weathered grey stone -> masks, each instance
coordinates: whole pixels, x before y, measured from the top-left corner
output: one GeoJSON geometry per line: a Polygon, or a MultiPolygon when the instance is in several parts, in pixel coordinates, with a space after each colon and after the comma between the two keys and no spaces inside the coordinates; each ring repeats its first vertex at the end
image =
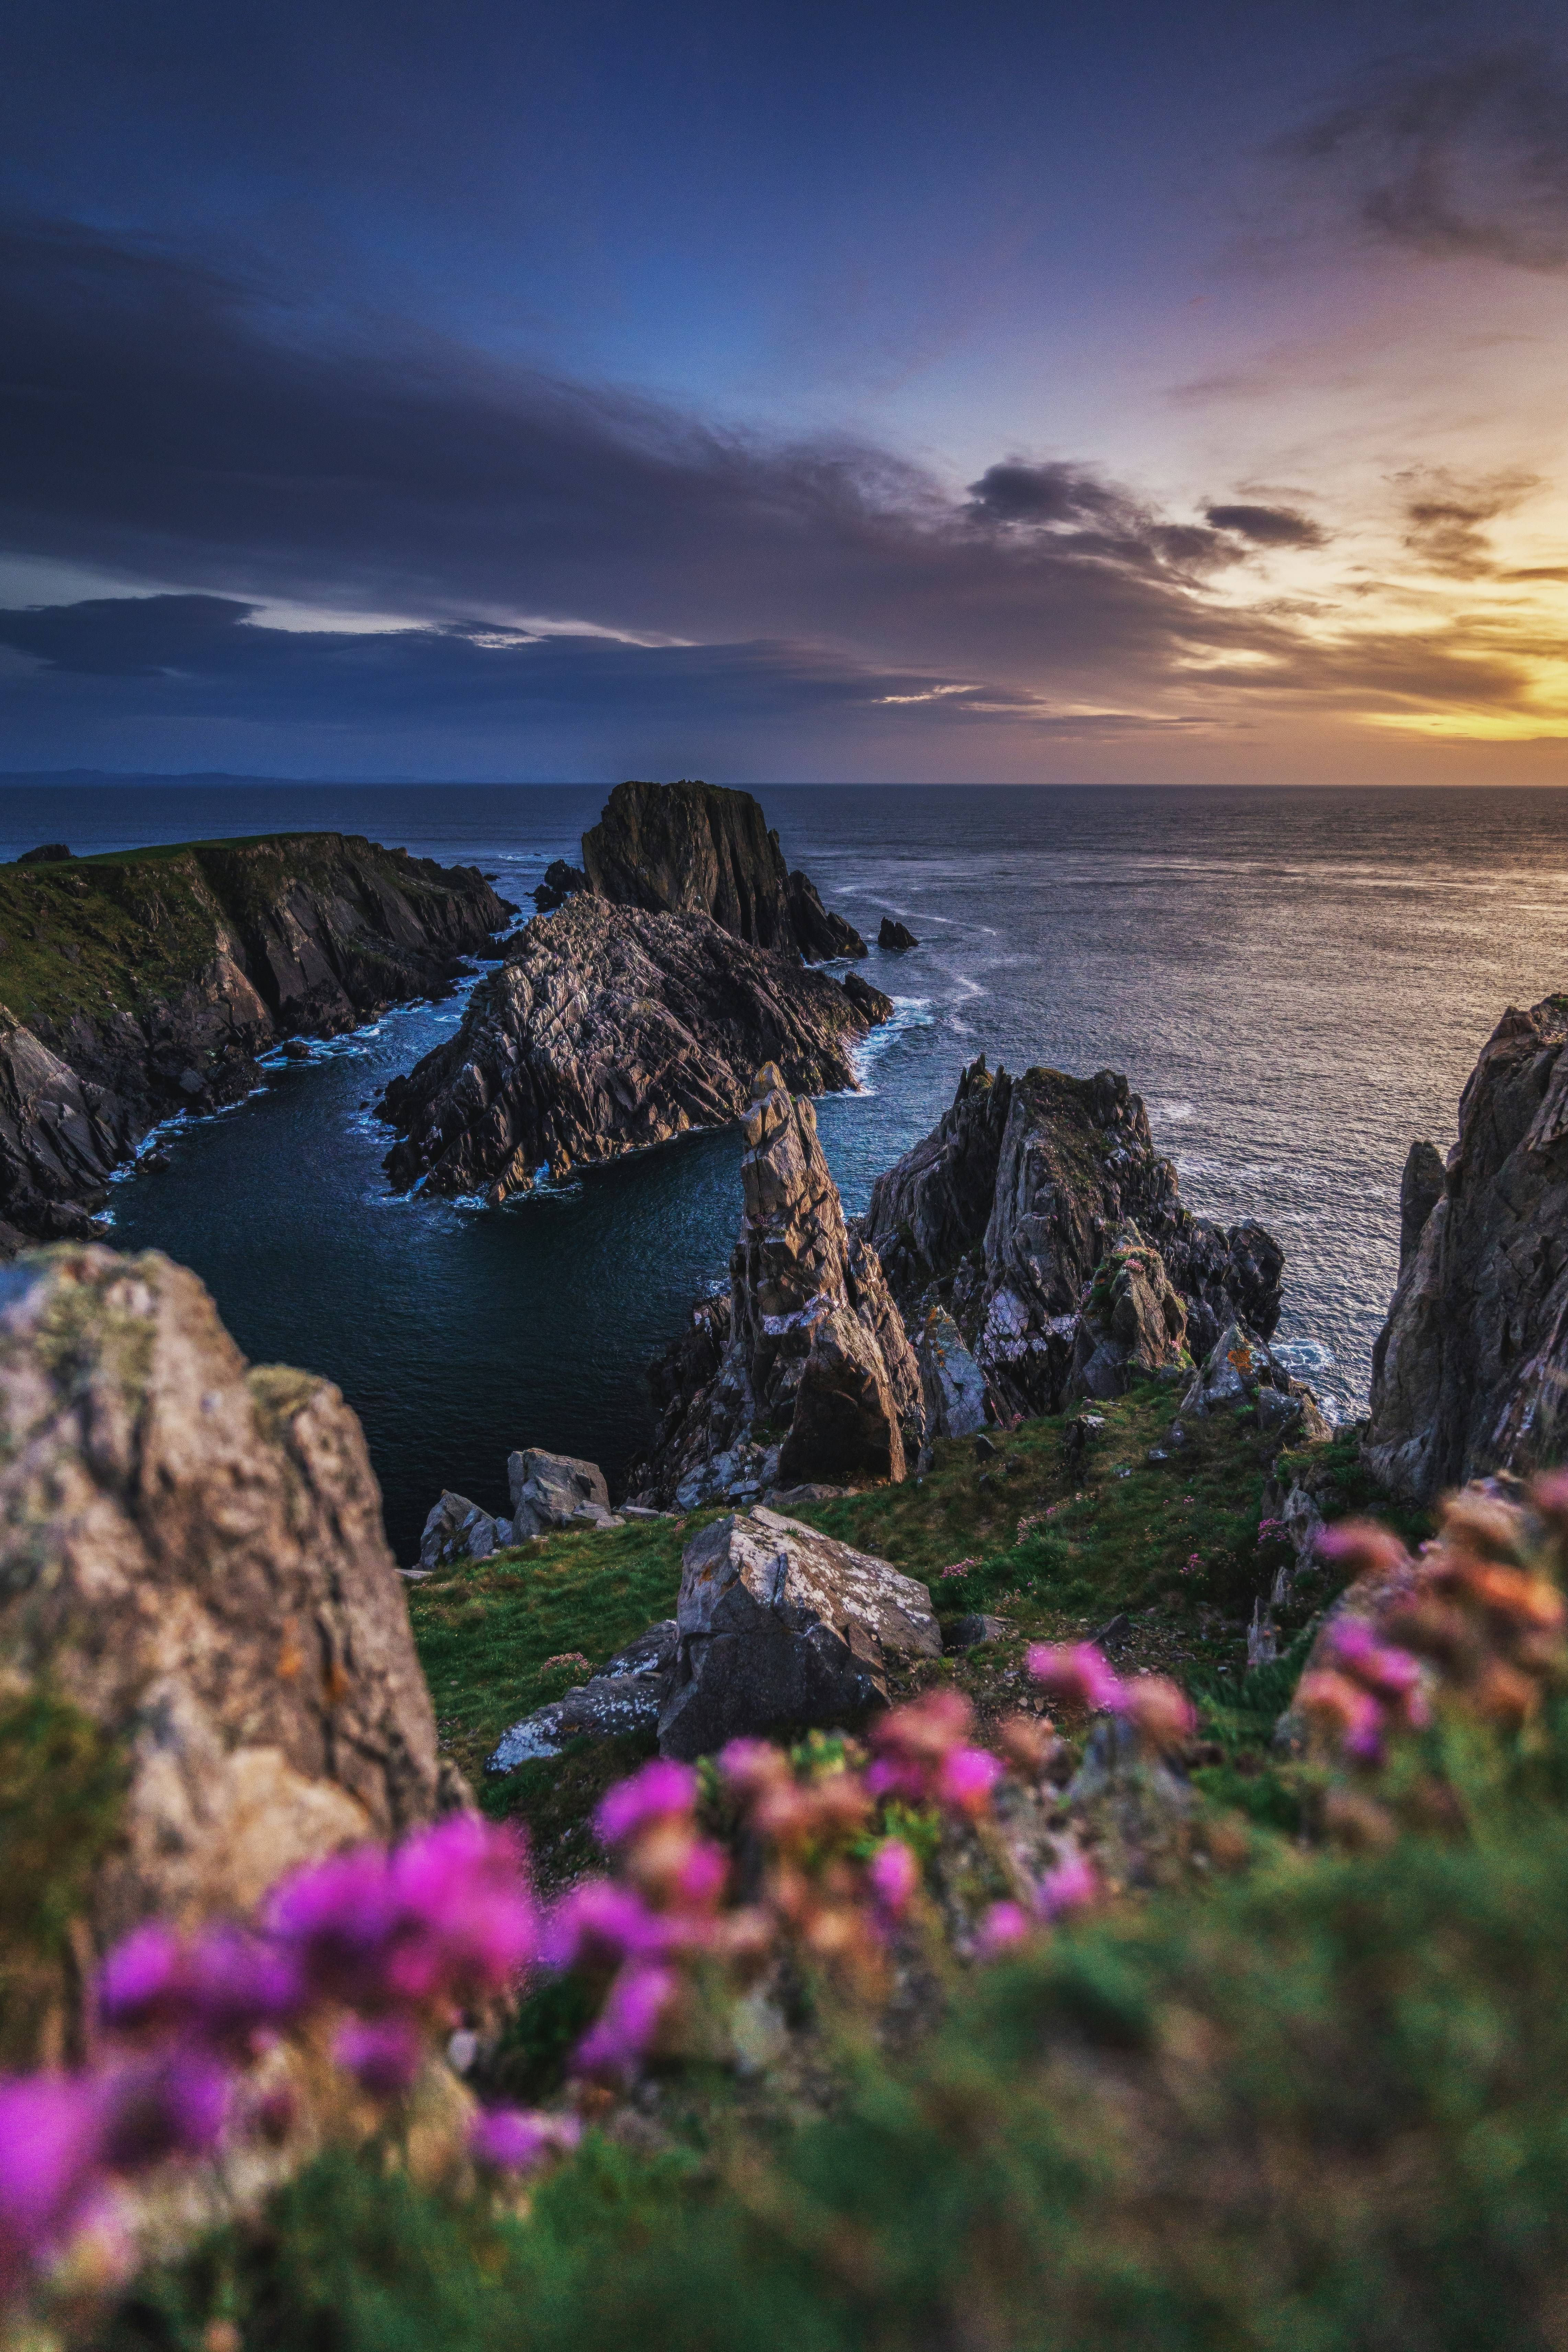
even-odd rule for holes
{"type": "Polygon", "coordinates": [[[507,1773],[525,1762],[555,1756],[572,1739],[581,1737],[611,1738],[655,1728],[674,1664],[678,1636],[677,1621],[673,1618],[656,1622],[563,1698],[538,1708],[508,1730],[485,1763],[488,1773],[507,1773]]]}
{"type": "Polygon", "coordinates": [[[1093,1276],[1079,1321],[1069,1387],[1071,1393],[1106,1402],[1125,1393],[1134,1378],[1192,1368],[1186,1344],[1186,1308],[1171,1282],[1162,1253],[1145,1241],[1136,1223],[1130,1221],[1119,1229],[1093,1276]]]}
{"type": "Polygon", "coordinates": [[[1300,1443],[1319,1442],[1332,1433],[1310,1390],[1290,1375],[1263,1342],[1234,1322],[1221,1336],[1183,1398],[1180,1410],[1184,1419],[1207,1419],[1220,1414],[1255,1411],[1259,1423],[1280,1437],[1293,1433],[1300,1443]]]}
{"type": "Polygon", "coordinates": [[[961,1617],[949,1628],[945,1646],[950,1652],[960,1653],[1005,1638],[1014,1629],[1006,1621],[987,1612],[971,1612],[961,1617]]]}
{"type": "Polygon", "coordinates": [[[247,1911],[288,1867],[353,1841],[399,1834],[437,1811],[444,1791],[431,1707],[411,1638],[405,1591],[383,1535],[379,1496],[357,1421],[330,1383],[282,1367],[247,1368],[196,1277],[153,1252],[128,1258],[97,1247],[58,1247],[0,1270],[0,1423],[7,1435],[0,1474],[0,1687],[14,1696],[39,1689],[74,1705],[123,1750],[129,1773],[120,1835],[91,1877],[84,1919],[100,1948],[152,1913],[179,1923],[247,1911]]]}
{"type": "Polygon", "coordinates": [[[584,1506],[595,1506],[607,1516],[609,1509],[607,1486],[601,1469],[593,1463],[552,1454],[538,1448],[522,1448],[509,1455],[508,1476],[512,1507],[513,1539],[518,1542],[569,1524],[584,1506]]]}
{"type": "Polygon", "coordinates": [[[925,1433],[928,1442],[939,1437],[962,1438],[984,1428],[988,1416],[985,1378],[963,1342],[952,1318],[938,1306],[929,1311],[921,1332],[919,1357],[925,1415],[925,1433]]]}
{"type": "Polygon", "coordinates": [[[686,1547],[677,1614],[679,1640],[674,1676],[658,1722],[661,1751],[687,1760],[716,1748],[730,1738],[792,1727],[848,1724],[888,1698],[888,1669],[892,1661],[940,1655],[940,1636],[926,1588],[879,1560],[761,1507],[718,1521],[686,1547]]]}
{"type": "MultiPolygon", "coordinates": [[[[1493,1469],[1527,1470],[1561,1462],[1568,1449],[1568,998],[1554,995],[1528,1011],[1509,1009],[1483,1050],[1460,1099],[1458,1137],[1438,1196],[1422,1221],[1415,1247],[1405,1259],[1386,1323],[1374,1347],[1366,1460],[1394,1491],[1421,1502],[1493,1469]]],[[[1412,1225],[1431,1180],[1413,1153],[1407,1174],[1412,1225]]]]}
{"type": "Polygon", "coordinates": [[[490,1556],[501,1544],[497,1520],[468,1498],[445,1489],[425,1523],[417,1564],[422,1569],[434,1570],[467,1557],[478,1559],[490,1556]]]}

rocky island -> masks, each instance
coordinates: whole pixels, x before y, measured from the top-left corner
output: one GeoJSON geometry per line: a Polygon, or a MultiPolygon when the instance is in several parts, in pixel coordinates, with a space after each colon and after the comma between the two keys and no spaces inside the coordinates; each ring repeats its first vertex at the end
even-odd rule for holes
{"type": "Polygon", "coordinates": [[[394,1003],[428,995],[448,982],[465,956],[486,948],[512,912],[475,868],[448,869],[359,837],[322,833],[187,845],[79,859],[63,854],[0,869],[0,1243],[86,1234],[110,1173],[128,1160],[150,1128],[180,1110],[206,1110],[237,1098],[258,1082],[258,1058],[287,1037],[338,1034],[394,1003]]]}
{"type": "Polygon", "coordinates": [[[789,1088],[806,1095],[854,1087],[851,1048],[893,1011],[891,1001],[853,975],[843,984],[805,962],[868,952],[854,930],[826,912],[807,877],[788,874],[777,839],[752,796],[700,783],[623,783],[611,795],[599,824],[583,836],[583,867],[552,866],[541,909],[474,997],[458,1034],[385,1088],[379,1113],[400,1135],[384,1162],[395,1189],[483,1197],[493,1204],[531,1186],[542,1169],[557,1175],[742,1116],[759,1065],[776,1063],[789,1088]]]}

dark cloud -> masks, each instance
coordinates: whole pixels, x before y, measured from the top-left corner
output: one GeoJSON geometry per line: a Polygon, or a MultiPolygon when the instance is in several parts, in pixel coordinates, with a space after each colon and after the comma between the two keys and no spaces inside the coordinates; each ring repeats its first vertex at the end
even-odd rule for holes
{"type": "Polygon", "coordinates": [[[1560,56],[1542,43],[1523,42],[1447,62],[1404,58],[1381,68],[1371,91],[1323,116],[1286,144],[1300,159],[1337,177],[1363,225],[1382,236],[1434,255],[1478,255],[1539,270],[1568,266],[1568,78],[1560,56]]]}
{"type": "Polygon", "coordinates": [[[1294,510],[1246,504],[1213,505],[1206,509],[1206,520],[1216,530],[1236,533],[1261,546],[1318,547],[1325,542],[1325,532],[1310,519],[1294,510]]]}
{"type": "Polygon", "coordinates": [[[1480,482],[1465,482],[1447,473],[1401,476],[1406,494],[1404,514],[1404,543],[1426,567],[1456,579],[1480,579],[1497,571],[1487,527],[1516,506],[1536,484],[1531,476],[1498,476],[1480,482]]]}
{"type": "Polygon", "coordinates": [[[841,438],[783,444],[710,425],[631,396],[502,368],[462,347],[351,321],[330,344],[257,286],[72,227],[14,224],[0,237],[0,538],[18,551],[84,561],[134,579],[444,619],[487,613],[584,620],[626,634],[705,639],[827,640],[879,665],[973,668],[992,679],[1104,696],[1131,662],[1156,671],[1180,657],[1203,569],[1237,554],[1220,535],[1167,521],[1083,467],[1009,462],[986,473],[964,505],[919,468],[867,444],[841,438]]]}

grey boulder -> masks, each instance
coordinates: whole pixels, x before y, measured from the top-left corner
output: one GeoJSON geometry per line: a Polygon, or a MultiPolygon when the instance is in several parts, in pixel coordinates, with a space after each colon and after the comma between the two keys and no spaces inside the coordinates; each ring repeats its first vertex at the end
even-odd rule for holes
{"type": "Polygon", "coordinates": [[[419,1568],[427,1570],[447,1566],[463,1558],[484,1559],[499,1549],[498,1521],[468,1498],[446,1489],[432,1508],[424,1528],[418,1559],[419,1568]]]}
{"type": "Polygon", "coordinates": [[[918,1355],[925,1414],[926,1442],[941,1437],[960,1438],[976,1433],[988,1421],[986,1381],[974,1358],[963,1343],[956,1324],[944,1308],[934,1307],[928,1315],[921,1333],[918,1355]]]}
{"type": "MultiPolygon", "coordinates": [[[[516,1542],[572,1524],[587,1507],[593,1507],[607,1519],[610,1516],[607,1485],[597,1465],[531,1447],[512,1452],[507,1463],[511,1504],[513,1538],[516,1542]]],[[[588,1510],[587,1518],[592,1523],[595,1511],[588,1510]]]]}
{"type": "Polygon", "coordinates": [[[610,1738],[655,1729],[673,1664],[677,1640],[677,1621],[670,1619],[655,1623],[577,1687],[534,1711],[507,1730],[485,1764],[489,1773],[506,1774],[524,1762],[557,1756],[570,1740],[581,1737],[610,1738]]]}
{"type": "Polygon", "coordinates": [[[686,1547],[677,1612],[679,1640],[672,1677],[658,1721],[659,1746],[664,1754],[689,1761],[736,1738],[791,1727],[844,1726],[887,1701],[889,1666],[941,1654],[941,1637],[926,1588],[890,1566],[763,1507],[719,1520],[686,1547]]]}
{"type": "Polygon", "coordinates": [[[1205,1419],[1223,1413],[1254,1412],[1263,1427],[1311,1443],[1329,1437],[1332,1431],[1310,1390],[1292,1377],[1266,1344],[1233,1322],[1224,1331],[1182,1400],[1181,1413],[1184,1419],[1205,1419]]]}

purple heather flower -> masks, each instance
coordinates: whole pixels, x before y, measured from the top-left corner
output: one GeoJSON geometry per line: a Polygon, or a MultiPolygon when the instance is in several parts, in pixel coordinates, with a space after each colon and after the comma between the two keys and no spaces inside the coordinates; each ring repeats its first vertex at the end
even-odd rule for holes
{"type": "Polygon", "coordinates": [[[80,2217],[98,2187],[98,2166],[101,2152],[103,2111],[98,2086],[83,2079],[50,2074],[0,2083],[0,2303],[9,2298],[23,2284],[29,2271],[55,2252],[74,2221],[80,2217]]]}
{"type": "Polygon", "coordinates": [[[667,1925],[629,1888],[600,1877],[582,1882],[563,1896],[546,1922],[540,1949],[546,1967],[562,1971],[586,1966],[601,1969],[617,1968],[624,1958],[650,1957],[663,1951],[669,1937],[667,1925]]]}
{"type": "Polygon", "coordinates": [[[885,1912],[894,1917],[900,1916],[912,1899],[920,1885],[919,1863],[908,1843],[900,1838],[891,1838],[879,1844],[868,1865],[867,1875],[877,1902],[885,1912]]]}
{"type": "Polygon", "coordinates": [[[136,1928],[110,1949],[102,1964],[98,1979],[99,2011],[102,2023],[111,2031],[132,2032],[184,2025],[195,2006],[188,1948],[174,1931],[153,1921],[136,1928]]]}
{"type": "Polygon", "coordinates": [[[279,1944],[232,1926],[221,1925],[205,1931],[190,1952],[188,1965],[195,2017],[202,2034],[216,2043],[248,2053],[258,2036],[292,2021],[304,2005],[307,1994],[298,1957],[279,1944]]]}
{"type": "Polygon", "coordinates": [[[939,1803],[955,1811],[976,1817],[987,1810],[995,1783],[1003,1777],[1004,1769],[999,1759],[985,1750],[967,1747],[955,1749],[943,1759],[935,1776],[932,1792],[939,1803]]]}
{"type": "Polygon", "coordinates": [[[577,2066],[587,2074],[612,2074],[624,2073],[642,2056],[654,2039],[662,2018],[679,1990],[674,1972],[657,1964],[638,1961],[623,1968],[612,1984],[602,2013],[577,2048],[577,2066]]]}
{"type": "Polygon", "coordinates": [[[1042,1916],[1051,1920],[1071,1910],[1090,1905],[1097,1900],[1100,1891],[1098,1877],[1091,1863],[1081,1855],[1071,1858],[1047,1874],[1037,1891],[1036,1900],[1042,1916]]]}
{"type": "Polygon", "coordinates": [[[105,2086],[105,2155],[115,2168],[132,2172],[176,2155],[201,2156],[212,2153],[222,2138],[227,2116],[231,2074],[211,2053],[189,2045],[163,2057],[133,2061],[110,2075],[105,2086]]]}
{"type": "Polygon", "coordinates": [[[1014,1948],[1029,1934],[1032,1924],[1021,1906],[1012,1901],[1001,1901],[991,1906],[982,1920],[975,1937],[974,1950],[980,1958],[993,1958],[1014,1948]]]}
{"type": "Polygon", "coordinates": [[[601,1802],[595,1819],[596,1833],[606,1847],[617,1846],[647,1822],[661,1818],[689,1814],[695,1805],[698,1785],[695,1771],[686,1766],[658,1759],[611,1789],[601,1802]]]}
{"type": "Polygon", "coordinates": [[[391,1856],[390,1874],[396,1916],[387,1970],[390,1988],[403,1998],[422,2000],[444,1992],[480,1999],[503,1991],[536,1952],[537,1923],[525,1876],[525,1848],[516,1832],[462,1815],[411,1840],[391,1856]]]}
{"type": "Polygon", "coordinates": [[[475,2162],[489,2171],[526,2172],[536,2168],[550,2157],[575,2147],[581,2136],[581,2126],[575,2117],[499,2107],[480,2111],[472,2121],[468,2147],[475,2162]]]}
{"type": "Polygon", "coordinates": [[[1070,1645],[1032,1644],[1027,1654],[1028,1672],[1058,1697],[1084,1706],[1091,1711],[1116,1710],[1121,1703],[1123,1686],[1098,1648],[1090,1643],[1070,1645]]]}
{"type": "Polygon", "coordinates": [[[285,1878],[271,1893],[265,1922],[280,1942],[295,1954],[312,1989],[319,1994],[350,2003],[378,2000],[385,1997],[384,1952],[395,1923],[395,1906],[384,1851],[368,1844],[308,1866],[285,1878]]]}
{"type": "Polygon", "coordinates": [[[389,2101],[407,2092],[418,2073],[426,2053],[426,2040],[416,2021],[403,2014],[366,2020],[350,2020],[338,2034],[333,2053],[337,2061],[372,2097],[389,2101]]]}

